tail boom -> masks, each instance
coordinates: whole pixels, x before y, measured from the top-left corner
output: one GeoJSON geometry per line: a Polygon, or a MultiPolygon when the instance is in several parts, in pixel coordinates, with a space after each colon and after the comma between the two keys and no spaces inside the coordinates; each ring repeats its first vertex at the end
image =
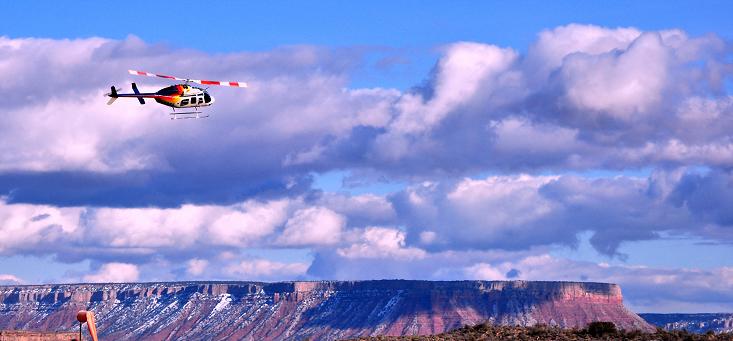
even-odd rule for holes
{"type": "Polygon", "coordinates": [[[132,88],[134,93],[130,94],[122,94],[118,93],[114,86],[111,87],[111,92],[106,94],[110,98],[107,104],[110,105],[118,98],[137,98],[140,104],[145,104],[144,98],[153,98],[153,99],[165,97],[171,97],[169,96],[165,96],[154,93],[141,93],[137,87],[135,83],[132,83],[132,88]]]}

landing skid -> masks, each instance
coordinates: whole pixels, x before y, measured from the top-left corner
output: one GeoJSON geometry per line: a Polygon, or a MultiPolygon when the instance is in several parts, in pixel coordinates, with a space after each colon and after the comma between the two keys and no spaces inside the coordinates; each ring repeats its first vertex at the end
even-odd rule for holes
{"type": "Polygon", "coordinates": [[[195,111],[191,112],[171,112],[169,115],[171,120],[178,119],[194,119],[207,118],[210,116],[209,115],[199,111],[195,111]]]}

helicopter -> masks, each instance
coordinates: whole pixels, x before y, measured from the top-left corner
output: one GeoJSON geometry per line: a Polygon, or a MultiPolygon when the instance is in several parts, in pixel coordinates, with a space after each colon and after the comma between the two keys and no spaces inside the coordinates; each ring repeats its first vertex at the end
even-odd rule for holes
{"type": "Polygon", "coordinates": [[[153,99],[158,103],[171,107],[173,111],[170,114],[171,119],[188,118],[205,118],[209,115],[201,116],[200,108],[212,105],[215,101],[214,97],[207,92],[208,88],[202,88],[190,85],[189,83],[195,83],[203,85],[214,85],[247,88],[247,83],[243,82],[227,82],[204,80],[196,80],[133,70],[128,70],[129,73],[133,75],[156,77],[180,81],[184,83],[169,86],[159,90],[154,93],[141,93],[138,89],[136,83],[132,82],[132,89],[134,93],[128,94],[122,94],[117,92],[121,90],[111,86],[111,92],[104,95],[110,98],[107,104],[110,105],[118,98],[137,98],[140,104],[145,104],[145,98],[149,98],[153,99]],[[176,112],[177,108],[183,111],[176,112]]]}

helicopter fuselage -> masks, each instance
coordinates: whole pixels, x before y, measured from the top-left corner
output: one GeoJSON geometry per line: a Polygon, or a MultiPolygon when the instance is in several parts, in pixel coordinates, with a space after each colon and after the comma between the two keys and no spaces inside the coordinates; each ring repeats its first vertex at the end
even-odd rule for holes
{"type": "Polygon", "coordinates": [[[187,108],[209,106],[213,104],[215,100],[206,90],[198,87],[191,86],[187,84],[177,84],[161,89],[155,93],[155,98],[156,102],[174,108],[187,108]]]}
{"type": "Polygon", "coordinates": [[[145,104],[145,98],[153,99],[158,103],[174,108],[198,108],[212,105],[215,101],[213,97],[204,89],[186,84],[179,84],[166,87],[154,93],[140,93],[135,83],[132,83],[134,94],[123,94],[117,93],[117,89],[112,87],[111,92],[106,95],[112,98],[107,104],[111,104],[116,98],[137,98],[140,104],[145,104]]]}
{"type": "Polygon", "coordinates": [[[208,93],[206,89],[189,85],[192,83],[200,84],[206,86],[220,86],[244,88],[248,86],[246,82],[222,81],[204,80],[184,78],[133,70],[127,70],[132,75],[154,77],[185,82],[163,88],[153,93],[141,93],[137,87],[136,83],[131,83],[133,92],[124,94],[118,93],[118,90],[113,85],[110,92],[104,95],[110,98],[106,104],[111,105],[117,98],[136,98],[141,105],[145,103],[145,99],[154,99],[157,103],[165,105],[172,108],[171,119],[184,118],[205,118],[209,115],[201,116],[200,107],[204,107],[211,106],[215,101],[213,97],[208,93]],[[186,110],[176,111],[177,108],[190,109],[186,110]]]}

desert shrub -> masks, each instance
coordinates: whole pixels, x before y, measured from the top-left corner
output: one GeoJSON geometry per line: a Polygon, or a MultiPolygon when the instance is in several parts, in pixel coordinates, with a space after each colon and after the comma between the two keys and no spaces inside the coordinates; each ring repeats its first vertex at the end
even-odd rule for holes
{"type": "Polygon", "coordinates": [[[545,324],[538,324],[527,328],[527,334],[532,337],[544,335],[548,332],[548,326],[545,324]]]}
{"type": "Polygon", "coordinates": [[[592,322],[588,325],[587,330],[588,334],[594,337],[601,337],[605,335],[614,335],[618,333],[618,330],[613,322],[599,321],[595,321],[597,322],[592,322]]]}

